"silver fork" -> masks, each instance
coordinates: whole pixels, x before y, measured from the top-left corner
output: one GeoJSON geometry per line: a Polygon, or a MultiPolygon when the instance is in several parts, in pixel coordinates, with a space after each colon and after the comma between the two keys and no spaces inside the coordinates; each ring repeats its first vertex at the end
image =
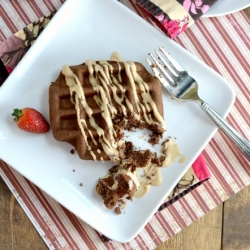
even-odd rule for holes
{"type": "Polygon", "coordinates": [[[195,79],[194,79],[164,50],[164,48],[159,46],[159,51],[155,50],[158,57],[158,61],[153,54],[149,53],[154,63],[152,63],[147,57],[146,59],[151,68],[153,72],[155,77],[159,79],[163,86],[165,87],[172,98],[178,101],[195,101],[201,108],[215,123],[234,143],[249,159],[250,157],[250,142],[248,141],[241,135],[224,119],[213,109],[205,102],[199,97],[198,92],[198,85],[195,79]],[[167,60],[161,55],[164,54],[167,60]]]}

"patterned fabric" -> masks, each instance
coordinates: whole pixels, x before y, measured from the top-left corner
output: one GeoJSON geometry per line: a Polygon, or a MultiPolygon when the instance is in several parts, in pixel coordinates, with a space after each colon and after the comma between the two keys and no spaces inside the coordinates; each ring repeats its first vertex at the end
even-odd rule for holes
{"type": "Polygon", "coordinates": [[[40,18],[40,19],[32,23],[26,27],[16,33],[1,43],[0,48],[0,57],[4,64],[8,67],[12,69],[16,68],[15,67],[20,61],[44,29],[48,23],[52,18],[54,16],[55,12],[51,12],[48,16],[40,18]]]}
{"type": "Polygon", "coordinates": [[[209,9],[217,0],[177,0],[184,8],[185,10],[189,12],[189,13],[195,21],[196,20],[201,17],[204,13],[206,13],[209,9]]]}
{"type": "Polygon", "coordinates": [[[156,24],[161,30],[171,38],[174,38],[182,32],[184,31],[191,25],[211,7],[217,0],[169,0],[165,1],[157,0],[134,0],[137,4],[156,24]]]}

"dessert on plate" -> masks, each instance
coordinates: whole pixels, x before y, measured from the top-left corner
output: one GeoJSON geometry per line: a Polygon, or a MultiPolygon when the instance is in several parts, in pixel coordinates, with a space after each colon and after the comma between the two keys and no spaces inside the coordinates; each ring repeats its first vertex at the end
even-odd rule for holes
{"type": "Polygon", "coordinates": [[[163,107],[161,93],[161,86],[158,80],[148,73],[144,67],[139,63],[128,62],[106,61],[87,61],[83,64],[70,67],[64,66],[58,78],[51,85],[49,91],[50,119],[53,135],[57,140],[67,142],[73,145],[78,153],[80,158],[86,160],[108,160],[119,161],[122,156],[124,143],[123,136],[123,129],[145,128],[152,131],[152,135],[151,139],[156,143],[161,136],[165,129],[163,117],[163,107]]]}
{"type": "MultiPolygon", "coordinates": [[[[116,165],[110,169],[108,175],[99,179],[96,188],[97,193],[103,198],[105,206],[109,208],[114,208],[119,202],[124,204],[123,198],[130,200],[135,196],[137,192],[144,194],[146,185],[141,185],[149,182],[141,179],[137,172],[137,169],[145,169],[153,175],[156,176],[157,167],[164,161],[165,156],[158,157],[155,153],[150,152],[150,150],[136,150],[132,142],[126,141],[123,130],[146,129],[151,131],[149,142],[154,145],[158,143],[166,129],[166,127],[163,117],[163,108],[161,86],[160,82],[149,73],[141,63],[129,61],[122,61],[118,54],[114,53],[109,61],[103,60],[98,61],[88,60],[81,65],[71,66],[64,65],[57,79],[51,85],[49,91],[50,121],[53,135],[56,140],[67,142],[74,146],[80,158],[84,160],[105,161],[109,160],[113,161],[116,165]]],[[[120,212],[116,206],[116,213],[120,212]]],[[[152,177],[147,176],[147,180],[152,177]]]]}

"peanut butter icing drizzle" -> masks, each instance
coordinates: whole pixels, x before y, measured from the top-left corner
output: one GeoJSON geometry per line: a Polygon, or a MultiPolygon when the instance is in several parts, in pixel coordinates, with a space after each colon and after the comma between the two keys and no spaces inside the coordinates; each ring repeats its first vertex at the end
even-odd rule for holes
{"type": "MultiPolygon", "coordinates": [[[[150,161],[144,169],[143,168],[146,177],[141,180],[137,190],[134,196],[134,197],[139,198],[145,196],[148,192],[150,188],[150,186],[158,186],[162,184],[163,179],[161,170],[157,164],[151,162],[150,161]]],[[[181,162],[185,161],[185,157],[180,153],[179,147],[172,139],[167,139],[162,145],[161,152],[164,156],[164,159],[162,163],[162,167],[167,167],[172,164],[174,160],[178,157],[179,158],[179,162],[181,162]]]]}
{"type": "Polygon", "coordinates": [[[96,93],[93,97],[97,104],[101,110],[101,114],[105,121],[108,127],[108,135],[110,139],[109,141],[103,129],[97,124],[93,116],[93,111],[86,101],[83,89],[79,80],[75,73],[71,70],[69,66],[64,65],[62,69],[62,73],[65,77],[66,83],[70,89],[71,101],[74,103],[77,114],[77,118],[78,124],[87,146],[94,160],[96,160],[96,155],[92,150],[88,142],[86,131],[89,133],[94,144],[97,145],[97,143],[93,137],[92,133],[85,120],[80,117],[80,107],[82,106],[86,111],[91,127],[95,129],[99,137],[99,143],[101,144],[104,151],[113,161],[119,161],[119,157],[118,146],[124,142],[121,140],[117,142],[115,140],[115,132],[112,120],[116,115],[118,111],[115,107],[113,102],[119,105],[125,117],[126,117],[128,111],[134,114],[136,119],[140,119],[140,113],[142,113],[145,119],[148,124],[160,123],[165,130],[166,128],[163,118],[158,112],[157,107],[150,94],[148,86],[143,80],[137,72],[135,64],[132,61],[124,62],[125,69],[134,97],[136,105],[136,111],[124,93],[127,91],[121,86],[121,59],[118,53],[114,53],[111,58],[112,59],[117,61],[119,71],[117,79],[113,73],[113,66],[104,60],[99,61],[99,64],[92,60],[88,60],[84,63],[87,65],[89,73],[89,81],[96,93]],[[143,102],[140,102],[136,89],[137,84],[139,87],[143,102]],[[156,121],[153,118],[148,112],[152,110],[156,121]],[[120,94],[116,93],[118,88],[120,90],[120,94]],[[113,101],[110,95],[110,89],[112,93],[113,101]]]}
{"type": "Polygon", "coordinates": [[[161,152],[165,159],[162,162],[161,167],[157,164],[150,161],[144,168],[139,168],[132,172],[130,168],[124,168],[124,165],[126,165],[126,162],[121,163],[116,173],[115,174],[109,173],[101,179],[105,179],[112,175],[113,175],[114,184],[110,187],[110,190],[116,190],[119,185],[117,178],[120,174],[124,174],[130,177],[129,186],[131,191],[134,183],[136,191],[133,197],[140,198],[146,195],[149,191],[151,186],[158,186],[162,184],[163,178],[161,168],[163,167],[167,167],[172,164],[174,160],[178,157],[180,162],[184,162],[185,158],[180,152],[178,145],[173,140],[169,138],[162,145],[161,152]]]}

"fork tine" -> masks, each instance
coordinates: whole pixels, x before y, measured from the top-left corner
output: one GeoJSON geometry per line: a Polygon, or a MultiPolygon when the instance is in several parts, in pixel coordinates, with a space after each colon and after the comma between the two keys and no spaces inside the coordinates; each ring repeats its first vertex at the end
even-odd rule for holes
{"type": "MultiPolygon", "coordinates": [[[[170,76],[166,70],[158,61],[153,55],[154,54],[149,53],[149,57],[150,55],[151,57],[154,61],[157,67],[160,69],[159,74],[160,72],[160,71],[165,75],[169,84],[174,85],[175,83],[174,79],[170,76]]],[[[151,68],[153,69],[152,66],[151,68]]],[[[163,78],[162,75],[161,77],[163,78]]]]}
{"type": "Polygon", "coordinates": [[[160,70],[159,70],[157,65],[151,63],[151,62],[147,57],[146,60],[150,67],[151,67],[155,77],[159,79],[159,80],[168,91],[169,92],[170,92],[174,89],[171,86],[169,81],[167,80],[169,79],[164,78],[161,73],[160,70]]]}
{"type": "Polygon", "coordinates": [[[170,53],[167,53],[163,47],[159,46],[160,51],[162,52],[171,63],[177,71],[181,73],[184,72],[186,71],[172,58],[169,54],[170,53]]]}
{"type": "Polygon", "coordinates": [[[178,77],[178,75],[175,71],[170,65],[170,64],[166,62],[166,61],[156,49],[155,52],[160,60],[161,60],[164,66],[165,70],[169,70],[171,74],[175,77],[178,77]]]}
{"type": "Polygon", "coordinates": [[[146,60],[153,71],[154,73],[154,75],[159,75],[160,73],[154,64],[152,64],[150,60],[147,58],[146,59],[146,60]]]}

